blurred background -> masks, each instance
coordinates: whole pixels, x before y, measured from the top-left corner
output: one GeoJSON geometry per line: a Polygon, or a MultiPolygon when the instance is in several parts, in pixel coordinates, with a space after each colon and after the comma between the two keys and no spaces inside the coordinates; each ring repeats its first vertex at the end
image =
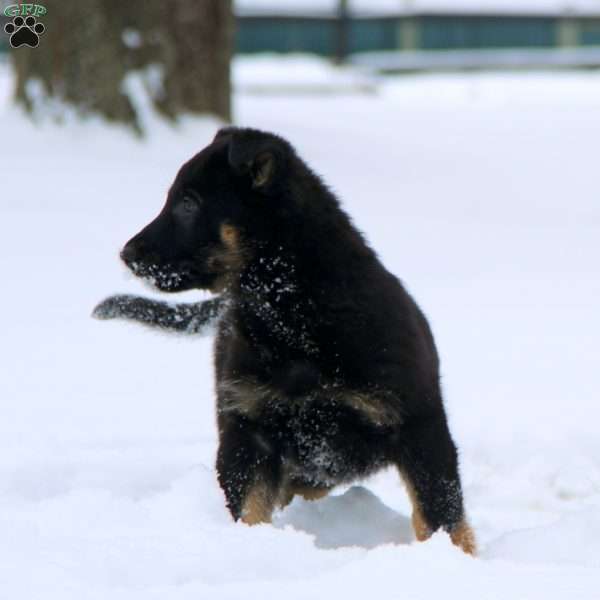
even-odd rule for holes
{"type": "MultiPolygon", "coordinates": [[[[0,347],[0,541],[0,597],[57,598],[240,597],[254,581],[256,596],[314,597],[373,594],[374,577],[383,590],[396,589],[398,556],[402,561],[402,592],[413,598],[596,598],[600,557],[600,272],[600,0],[187,0],[118,2],[114,0],[47,1],[40,4],[2,3],[0,35],[0,122],[1,140],[0,249],[2,340],[0,347]],[[117,252],[129,238],[156,215],[181,164],[211,141],[217,129],[227,122],[274,131],[290,140],[304,159],[332,187],[389,270],[399,276],[428,315],[440,350],[446,407],[460,453],[467,508],[479,539],[482,561],[464,562],[443,539],[412,548],[409,502],[395,472],[388,471],[317,504],[296,503],[276,517],[275,527],[247,533],[229,522],[213,472],[216,444],[211,340],[162,336],[127,323],[93,321],[89,315],[96,302],[117,291],[158,296],[124,273],[117,252]]],[[[172,300],[195,301],[207,295],[191,291],[172,300]]]]}
{"type": "MultiPolygon", "coordinates": [[[[16,100],[30,112],[39,100],[39,91],[73,105],[83,113],[96,112],[111,120],[125,122],[141,131],[135,107],[122,88],[128,72],[146,72],[146,89],[156,109],[169,119],[185,113],[213,113],[228,121],[231,117],[231,91],[230,62],[232,58],[269,53],[278,55],[303,54],[354,67],[370,75],[475,70],[583,69],[600,67],[600,0],[236,0],[164,3],[156,0],[120,5],[111,0],[82,0],[74,4],[50,0],[42,5],[26,4],[22,16],[44,11],[37,19],[48,23],[40,53],[23,45],[12,56],[16,77],[16,100]],[[26,85],[35,79],[42,87],[26,85]]],[[[306,91],[335,91],[337,86],[326,78],[313,81],[291,76],[267,77],[261,82],[247,82],[242,73],[233,84],[272,88],[290,87],[306,91]]],[[[3,0],[3,26],[14,17],[16,4],[3,0]]],[[[6,56],[10,49],[10,35],[4,35],[0,41],[0,52],[6,56]]],[[[356,88],[371,89],[367,82],[355,81],[356,88]]]]}

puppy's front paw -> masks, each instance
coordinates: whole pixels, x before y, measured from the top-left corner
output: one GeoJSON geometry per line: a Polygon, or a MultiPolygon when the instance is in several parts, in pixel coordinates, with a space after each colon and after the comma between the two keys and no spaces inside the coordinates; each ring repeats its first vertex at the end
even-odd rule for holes
{"type": "Polygon", "coordinates": [[[115,295],[107,298],[100,302],[93,310],[92,317],[101,320],[105,320],[117,318],[124,315],[124,308],[130,303],[133,296],[123,295],[115,295]]]}

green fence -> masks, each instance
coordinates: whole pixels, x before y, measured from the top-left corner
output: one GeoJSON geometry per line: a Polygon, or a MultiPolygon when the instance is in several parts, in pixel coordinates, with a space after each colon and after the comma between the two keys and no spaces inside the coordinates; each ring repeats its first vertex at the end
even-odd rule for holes
{"type": "Polygon", "coordinates": [[[491,17],[460,17],[441,16],[420,18],[420,48],[441,50],[446,49],[470,49],[524,47],[551,47],[557,45],[557,20],[549,18],[513,18],[491,17]]]}
{"type": "MultiPolygon", "coordinates": [[[[349,53],[369,51],[402,49],[426,50],[508,48],[546,48],[559,46],[561,19],[551,17],[423,15],[410,18],[412,35],[410,40],[402,40],[403,24],[410,22],[404,17],[370,18],[353,18],[348,21],[347,45],[349,53]]],[[[239,53],[274,52],[309,52],[327,56],[334,55],[337,45],[338,23],[334,18],[282,17],[238,17],[236,48],[239,53]]],[[[579,44],[600,44],[600,19],[578,19],[576,23],[576,37],[579,44]]]]}
{"type": "Polygon", "coordinates": [[[399,47],[400,43],[399,31],[400,31],[397,19],[355,19],[350,22],[349,33],[349,52],[358,52],[384,50],[393,50],[399,47]]]}
{"type": "Polygon", "coordinates": [[[237,21],[236,51],[240,53],[273,52],[309,52],[329,56],[333,54],[335,49],[335,21],[328,19],[279,18],[242,18],[237,21]]]}
{"type": "MultiPolygon", "coordinates": [[[[338,21],[330,18],[303,18],[248,17],[238,19],[236,43],[236,51],[242,53],[271,52],[309,52],[329,56],[335,53],[338,31],[338,21]]],[[[373,50],[396,49],[398,42],[398,28],[396,19],[353,19],[348,22],[348,44],[350,53],[373,50]]]]}
{"type": "Polygon", "coordinates": [[[595,20],[589,20],[581,23],[580,28],[580,43],[583,45],[600,45],[600,19],[595,20]]]}

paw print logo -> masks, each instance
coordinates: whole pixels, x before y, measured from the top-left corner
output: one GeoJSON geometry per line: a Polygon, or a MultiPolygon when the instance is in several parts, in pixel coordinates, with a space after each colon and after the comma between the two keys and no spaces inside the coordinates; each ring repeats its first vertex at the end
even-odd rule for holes
{"type": "Polygon", "coordinates": [[[25,19],[20,16],[15,16],[13,20],[5,25],[4,29],[6,33],[10,35],[10,45],[15,48],[25,45],[33,48],[37,47],[39,43],[39,36],[44,33],[45,29],[44,24],[36,22],[36,17],[29,16],[25,19]]]}

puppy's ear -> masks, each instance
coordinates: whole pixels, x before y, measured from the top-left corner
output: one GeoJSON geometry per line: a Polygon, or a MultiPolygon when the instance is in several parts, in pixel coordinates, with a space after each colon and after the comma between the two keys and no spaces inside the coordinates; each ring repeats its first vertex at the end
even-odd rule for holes
{"type": "Polygon", "coordinates": [[[237,175],[248,175],[251,185],[254,190],[269,194],[276,190],[278,182],[281,178],[284,165],[285,142],[271,135],[252,130],[238,130],[232,132],[230,141],[228,158],[230,165],[237,175]]]}
{"type": "Polygon", "coordinates": [[[232,135],[232,134],[238,129],[232,126],[227,126],[219,129],[215,135],[213,139],[213,143],[214,142],[222,138],[228,137],[232,135]]]}

